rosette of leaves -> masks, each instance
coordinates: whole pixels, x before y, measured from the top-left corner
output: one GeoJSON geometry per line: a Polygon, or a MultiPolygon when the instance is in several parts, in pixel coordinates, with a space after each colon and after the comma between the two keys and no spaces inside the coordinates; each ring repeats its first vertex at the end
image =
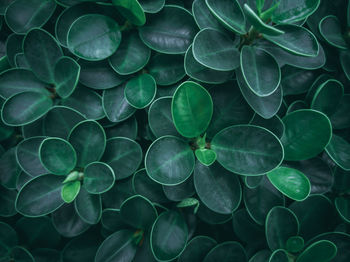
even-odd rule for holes
{"type": "Polygon", "coordinates": [[[350,256],[349,197],[350,182],[348,37],[349,17],[349,1],[302,0],[7,0],[0,3],[0,261],[51,262],[150,261],[209,262],[214,261],[285,262],[348,262],[350,256]]]}

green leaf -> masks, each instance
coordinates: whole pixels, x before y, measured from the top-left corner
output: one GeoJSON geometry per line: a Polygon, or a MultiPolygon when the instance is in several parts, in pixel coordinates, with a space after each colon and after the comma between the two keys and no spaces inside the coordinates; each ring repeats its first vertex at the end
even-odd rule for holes
{"type": "Polygon", "coordinates": [[[34,177],[40,175],[46,174],[48,172],[47,171],[41,163],[39,157],[39,149],[40,145],[45,138],[46,137],[32,137],[22,141],[17,145],[16,150],[16,159],[18,163],[18,164],[21,168],[23,170],[30,175],[34,177]]]}
{"type": "Polygon", "coordinates": [[[129,225],[136,229],[140,229],[147,230],[150,228],[157,217],[157,211],[151,202],[146,198],[139,195],[134,195],[123,202],[120,208],[120,214],[122,219],[124,223],[129,225]]]}
{"type": "Polygon", "coordinates": [[[148,120],[149,126],[153,134],[158,138],[165,135],[170,135],[177,136],[179,135],[174,125],[171,113],[171,109],[172,97],[162,97],[155,100],[154,101],[149,108],[148,113],[148,120]]]}
{"type": "Polygon", "coordinates": [[[22,247],[18,246],[15,246],[11,251],[11,256],[13,259],[13,260],[22,262],[35,262],[34,258],[33,257],[30,252],[26,249],[22,247]]]}
{"type": "Polygon", "coordinates": [[[197,24],[200,29],[209,28],[220,30],[224,30],[224,29],[220,22],[216,18],[210,11],[205,1],[201,0],[194,0],[192,6],[192,13],[197,24]]]}
{"type": "Polygon", "coordinates": [[[319,30],[322,37],[326,40],[328,44],[337,48],[346,50],[348,47],[342,33],[342,27],[341,23],[337,17],[333,15],[330,15],[325,17],[320,21],[319,26],[319,30]]]}
{"type": "Polygon", "coordinates": [[[74,202],[74,206],[76,211],[81,219],[85,222],[89,224],[97,224],[99,221],[102,215],[102,207],[101,196],[96,194],[91,194],[89,193],[82,187],[74,202]]]}
{"type": "Polygon", "coordinates": [[[235,261],[240,261],[244,262],[248,261],[246,253],[244,249],[240,243],[233,241],[228,241],[220,244],[219,244],[210,251],[206,256],[203,261],[204,262],[211,262],[220,261],[224,262],[235,261]]]}
{"type": "Polygon", "coordinates": [[[56,63],[54,70],[54,75],[55,89],[58,95],[62,98],[66,98],[70,96],[73,92],[78,83],[79,78],[80,74],[80,65],[73,59],[69,57],[61,57],[56,63]]]}
{"type": "Polygon", "coordinates": [[[297,262],[305,262],[313,260],[316,261],[322,262],[326,262],[330,261],[336,256],[337,252],[337,247],[333,242],[326,240],[321,240],[319,241],[314,243],[307,247],[298,257],[296,261],[297,262]]]}
{"type": "MultiPolygon", "coordinates": [[[[75,209],[73,203],[69,204],[65,204],[56,211],[52,213],[52,222],[55,228],[59,234],[63,236],[68,238],[75,237],[81,234],[85,231],[89,229],[90,225],[85,222],[80,218],[75,209]]],[[[91,250],[85,250],[85,253],[90,254],[91,250]]],[[[96,249],[89,247],[96,252],[96,249]]],[[[83,240],[81,244],[86,244],[83,240]]],[[[80,259],[85,256],[79,256],[80,259]]],[[[93,256],[96,254],[94,252],[93,256]]]]}
{"type": "Polygon", "coordinates": [[[212,165],[215,161],[217,156],[216,155],[215,151],[214,151],[210,149],[205,149],[205,148],[203,149],[197,149],[195,150],[195,154],[198,160],[204,165],[208,166],[212,165]]]}
{"type": "Polygon", "coordinates": [[[135,113],[136,109],[129,104],[125,98],[124,93],[124,84],[119,86],[112,89],[105,90],[102,97],[103,109],[109,121],[114,122],[120,122],[125,120],[132,116],[135,113]]]}
{"type": "Polygon", "coordinates": [[[349,171],[350,169],[350,144],[343,138],[337,135],[333,134],[331,139],[329,143],[326,147],[325,150],[328,155],[338,166],[344,170],[349,171]]]}
{"type": "Polygon", "coordinates": [[[281,139],[285,153],[284,160],[296,161],[309,159],[317,155],[323,151],[331,139],[332,133],[332,129],[331,124],[327,116],[320,112],[308,109],[298,110],[291,113],[282,118],[282,120],[285,126],[285,132],[281,139]]]}
{"type": "Polygon", "coordinates": [[[319,87],[316,91],[310,105],[311,109],[313,109],[321,112],[326,114],[328,116],[332,115],[337,109],[337,107],[344,94],[344,88],[342,83],[336,80],[332,79],[328,80],[319,87]]]}
{"type": "Polygon", "coordinates": [[[23,41],[23,50],[25,58],[28,64],[33,72],[37,77],[45,82],[50,83],[54,83],[54,71],[55,65],[58,59],[62,57],[63,53],[59,45],[53,36],[46,31],[38,28],[34,28],[28,32],[23,41]]]}
{"type": "Polygon", "coordinates": [[[200,201],[198,210],[196,214],[200,220],[210,225],[218,225],[223,224],[227,222],[232,219],[232,214],[220,214],[215,212],[208,208],[202,203],[200,201]]]}
{"type": "Polygon", "coordinates": [[[337,197],[335,200],[335,205],[338,212],[338,213],[345,222],[349,223],[350,221],[350,217],[349,210],[350,202],[348,198],[342,197],[337,197]]]}
{"type": "Polygon", "coordinates": [[[253,26],[255,30],[256,30],[260,33],[268,35],[276,36],[284,34],[284,31],[278,29],[265,23],[261,19],[249,6],[248,4],[244,4],[243,10],[249,23],[253,26]]]}
{"type": "Polygon", "coordinates": [[[5,48],[6,53],[4,51],[4,55],[6,54],[6,59],[11,67],[15,67],[16,66],[15,59],[16,55],[23,52],[23,47],[22,49],[23,44],[23,40],[24,36],[23,35],[19,35],[15,33],[12,34],[7,37],[6,41],[5,48]]]}
{"type": "Polygon", "coordinates": [[[237,81],[240,90],[242,94],[246,101],[249,105],[257,114],[266,119],[272,118],[278,111],[281,106],[283,98],[283,93],[280,85],[275,92],[269,96],[265,97],[260,97],[255,94],[251,90],[247,85],[242,74],[241,70],[236,70],[237,81]]]}
{"type": "Polygon", "coordinates": [[[95,121],[91,120],[85,120],[85,121],[78,123],[71,131],[69,135],[68,140],[71,144],[75,150],[77,157],[77,161],[76,165],[79,167],[84,167],[92,162],[100,160],[105,150],[106,144],[106,136],[104,130],[100,124],[95,121]]]}
{"type": "Polygon", "coordinates": [[[138,131],[138,124],[135,116],[133,116],[128,119],[118,124],[114,125],[110,127],[105,129],[106,135],[109,140],[109,138],[118,137],[125,137],[129,138],[133,140],[136,140],[138,131]]]}
{"type": "Polygon", "coordinates": [[[67,139],[70,132],[73,127],[78,123],[86,119],[82,114],[75,110],[71,108],[63,106],[53,106],[47,114],[44,119],[42,128],[46,136],[57,137],[64,138],[62,139],[67,139]]]}
{"type": "Polygon", "coordinates": [[[258,251],[255,255],[250,258],[249,262],[264,262],[269,261],[270,256],[271,252],[268,250],[265,249],[263,250],[258,251]]]}
{"type": "Polygon", "coordinates": [[[62,199],[67,203],[69,203],[73,202],[79,193],[81,186],[81,185],[80,181],[72,181],[74,182],[69,182],[64,184],[62,188],[61,195],[62,199]]]}
{"type": "Polygon", "coordinates": [[[21,170],[21,169],[18,165],[16,159],[16,151],[14,147],[6,151],[5,153],[1,154],[0,161],[0,184],[5,187],[9,189],[15,189],[16,187],[16,180],[21,170]]]}
{"type": "Polygon", "coordinates": [[[223,71],[230,71],[236,69],[239,65],[239,52],[235,45],[235,43],[228,35],[217,30],[209,28],[205,28],[200,31],[195,37],[193,42],[192,49],[194,59],[204,66],[214,70],[223,71]]]}
{"type": "Polygon", "coordinates": [[[180,213],[173,211],[167,211],[158,216],[157,220],[154,223],[151,232],[151,237],[150,235],[152,253],[158,261],[169,261],[174,259],[181,255],[185,248],[188,238],[188,227],[184,218],[180,213]]]}
{"type": "Polygon", "coordinates": [[[56,6],[55,1],[51,0],[17,0],[10,4],[6,10],[5,15],[6,22],[11,30],[18,34],[25,34],[31,29],[35,27],[40,27],[46,23],[53,14],[55,10],[56,6]]]}
{"type": "Polygon", "coordinates": [[[109,62],[112,68],[118,73],[122,75],[126,75],[134,73],[140,70],[147,64],[149,60],[151,55],[151,51],[140,39],[137,33],[134,32],[129,34],[124,34],[120,45],[117,50],[113,55],[109,57],[109,62]]]}
{"type": "Polygon", "coordinates": [[[343,51],[345,52],[341,52],[339,56],[340,60],[341,66],[348,80],[350,80],[350,62],[349,64],[350,58],[350,52],[348,51],[343,51]]]}
{"type": "Polygon", "coordinates": [[[186,74],[193,79],[202,82],[212,84],[217,84],[226,82],[226,81],[232,77],[233,73],[232,71],[219,71],[206,67],[201,64],[194,58],[192,48],[192,44],[188,49],[185,55],[184,67],[185,69],[186,74]]]}
{"type": "Polygon", "coordinates": [[[133,261],[135,255],[137,250],[137,246],[134,240],[134,232],[130,230],[125,229],[116,232],[105,239],[98,249],[95,258],[94,262],[117,261],[133,261]]]}
{"type": "Polygon", "coordinates": [[[277,89],[280,83],[281,79],[281,72],[277,63],[273,56],[266,52],[261,49],[254,48],[249,46],[244,46],[241,51],[240,60],[241,68],[243,77],[247,85],[256,96],[265,97],[273,94],[277,89]]]}
{"type": "Polygon", "coordinates": [[[142,41],[149,47],[157,52],[171,54],[184,54],[190,45],[197,31],[197,27],[191,13],[182,7],[176,6],[166,5],[161,11],[156,14],[153,14],[148,17],[145,25],[139,29],[139,34],[142,41]],[[178,32],[175,34],[169,34],[169,32],[178,32]]]}
{"type": "Polygon", "coordinates": [[[111,138],[107,140],[106,148],[103,156],[102,161],[108,164],[113,170],[115,174],[117,180],[123,179],[128,177],[132,175],[139,167],[141,163],[142,159],[142,154],[143,156],[142,150],[139,144],[133,140],[123,137],[114,137],[116,138],[111,138]]]}
{"type": "Polygon", "coordinates": [[[262,127],[247,125],[236,125],[224,129],[214,136],[211,142],[211,148],[217,153],[217,161],[226,169],[232,172],[243,175],[250,175],[254,176],[258,175],[262,175],[272,170],[280,165],[283,159],[284,154],[282,145],[278,138],[273,133],[262,127]]]}
{"type": "Polygon", "coordinates": [[[133,175],[132,184],[133,189],[135,193],[143,196],[148,199],[152,202],[159,203],[163,203],[168,202],[168,200],[164,193],[162,185],[157,183],[153,180],[149,178],[145,169],[140,169],[133,175]]]}
{"type": "Polygon", "coordinates": [[[278,6],[273,13],[272,17],[272,21],[275,23],[280,24],[290,24],[303,20],[314,13],[317,9],[320,4],[320,0],[304,0],[300,1],[288,0],[282,0],[284,1],[280,1],[278,6]]]}
{"type": "Polygon", "coordinates": [[[113,0],[112,2],[117,8],[120,13],[129,21],[133,24],[137,26],[142,26],[144,25],[146,21],[146,17],[142,7],[139,2],[138,0],[113,0]]]}
{"type": "Polygon", "coordinates": [[[100,61],[87,61],[80,58],[78,61],[81,67],[79,82],[84,85],[90,88],[98,90],[104,89],[108,89],[113,88],[121,84],[125,81],[126,77],[118,74],[114,71],[114,67],[109,64],[107,59],[100,61]],[[102,77],[104,81],[100,81],[102,77]]]}
{"type": "Polygon", "coordinates": [[[250,189],[246,187],[243,188],[243,198],[247,211],[251,217],[256,223],[260,225],[264,225],[266,217],[269,211],[275,206],[284,206],[285,204],[284,198],[282,194],[270,183],[266,176],[263,176],[263,178],[259,185],[256,188],[250,189]]]}
{"type": "Polygon", "coordinates": [[[182,201],[191,197],[194,195],[195,191],[193,179],[193,176],[191,176],[183,182],[177,185],[162,185],[164,194],[168,200],[178,202],[178,201],[182,201]]]}
{"type": "Polygon", "coordinates": [[[173,97],[171,110],[175,126],[177,130],[182,136],[190,138],[199,136],[200,134],[204,133],[210,122],[213,112],[213,105],[211,97],[209,93],[200,85],[192,81],[188,81],[183,83],[177,88],[173,97]]]}
{"type": "Polygon", "coordinates": [[[209,167],[205,166],[198,162],[197,162],[195,167],[194,174],[194,183],[196,191],[200,199],[208,208],[217,213],[224,214],[230,214],[236,209],[237,209],[241,201],[242,195],[242,191],[240,183],[237,175],[233,174],[226,170],[218,164],[214,164],[209,167]]]}
{"type": "Polygon", "coordinates": [[[165,86],[171,85],[176,83],[182,79],[185,75],[184,64],[184,57],[180,55],[157,54],[152,57],[147,65],[147,69],[149,74],[153,77],[158,85],[165,86]]]}
{"type": "Polygon", "coordinates": [[[116,51],[121,41],[121,34],[118,23],[111,18],[107,16],[95,14],[90,14],[82,16],[73,22],[69,30],[67,38],[67,42],[69,50],[78,57],[91,61],[98,61],[109,57],[116,51]]]}
{"type": "Polygon", "coordinates": [[[32,123],[44,115],[49,111],[53,104],[52,99],[48,95],[37,92],[29,91],[16,94],[8,98],[3,105],[1,115],[2,120],[6,125],[11,126],[20,126],[32,123]]]}
{"type": "Polygon", "coordinates": [[[18,237],[16,231],[9,225],[3,222],[0,222],[0,232],[1,245],[0,247],[2,252],[4,247],[7,251],[12,248],[18,244],[18,237]]]}
{"type": "Polygon", "coordinates": [[[290,66],[284,66],[281,71],[282,73],[282,78],[281,85],[283,88],[283,95],[285,96],[290,95],[294,95],[303,94],[309,91],[310,87],[311,86],[312,86],[317,76],[314,71],[300,69],[290,66]]]}
{"type": "Polygon", "coordinates": [[[92,90],[82,86],[78,86],[72,94],[68,98],[61,100],[61,104],[70,108],[76,110],[89,119],[97,120],[106,116],[103,110],[102,103],[102,97],[96,92],[92,90]]]}
{"type": "Polygon", "coordinates": [[[254,111],[250,109],[237,85],[237,81],[229,81],[220,85],[216,85],[215,88],[211,88],[209,91],[212,97],[213,103],[213,115],[210,124],[207,129],[206,133],[209,138],[211,138],[224,128],[237,124],[244,124],[249,123],[249,121],[253,116],[254,111]],[[232,114],[233,111],[236,114],[232,114]]]}
{"type": "Polygon", "coordinates": [[[277,207],[272,208],[268,214],[266,218],[265,226],[266,230],[266,238],[269,248],[273,251],[279,249],[286,249],[287,240],[291,237],[297,235],[299,231],[299,224],[296,215],[291,211],[287,208],[279,206],[275,206],[277,207]]]}
{"type": "Polygon", "coordinates": [[[17,195],[17,191],[8,189],[2,186],[0,186],[0,200],[2,204],[0,207],[0,216],[5,217],[9,217],[13,216],[17,214],[17,212],[15,208],[15,202],[17,195]]]}
{"type": "Polygon", "coordinates": [[[269,119],[265,119],[261,117],[257,114],[255,114],[249,123],[249,124],[257,126],[263,127],[269,130],[273,133],[280,139],[282,136],[284,132],[285,128],[283,123],[281,119],[276,115],[273,117],[269,119]]]}
{"type": "Polygon", "coordinates": [[[93,162],[89,164],[84,168],[84,173],[83,186],[86,190],[88,192],[92,194],[100,194],[105,192],[109,190],[114,184],[115,179],[115,175],[113,169],[108,165],[104,163],[100,162],[93,162]]]}
{"type": "Polygon", "coordinates": [[[271,262],[289,262],[288,259],[289,261],[288,257],[288,253],[283,249],[277,249],[279,250],[275,250],[271,255],[268,261],[271,262]]]}
{"type": "Polygon", "coordinates": [[[256,0],[256,7],[258,11],[259,15],[264,7],[265,1],[266,0],[256,0]]]}
{"type": "Polygon", "coordinates": [[[165,2],[165,0],[138,0],[144,11],[144,12],[151,13],[156,13],[160,11],[164,6],[165,2]]]}
{"type": "Polygon", "coordinates": [[[185,181],[191,174],[193,170],[195,162],[195,158],[193,153],[189,145],[183,140],[177,137],[171,136],[163,136],[154,141],[148,149],[145,158],[145,166],[147,173],[151,179],[161,184],[166,185],[177,185],[185,181]]]}
{"type": "Polygon", "coordinates": [[[311,185],[309,179],[301,172],[295,169],[286,167],[280,167],[274,170],[267,173],[267,176],[272,184],[282,193],[288,197],[294,200],[298,201],[302,201],[308,197],[310,193],[311,189],[311,185]]]}
{"type": "Polygon", "coordinates": [[[293,236],[289,238],[286,243],[286,250],[290,252],[295,253],[302,251],[304,247],[304,239],[302,237],[298,236],[293,236]]]}
{"type": "Polygon", "coordinates": [[[237,0],[221,1],[210,0],[206,0],[206,4],[214,16],[228,29],[238,34],[245,34],[246,30],[245,29],[245,25],[246,23],[244,14],[242,9],[240,5],[237,0]]]}
{"type": "Polygon", "coordinates": [[[22,187],[18,194],[15,205],[18,212],[28,217],[35,217],[47,215],[62,206],[64,202],[61,196],[62,183],[64,178],[57,176],[51,174],[39,176],[31,180],[22,187]]]}
{"type": "Polygon", "coordinates": [[[51,137],[43,140],[39,148],[39,157],[42,164],[48,171],[54,174],[59,175],[68,175],[75,167],[77,162],[77,158],[76,153],[74,149],[70,143],[65,140],[58,138],[51,137]]]}
{"type": "Polygon", "coordinates": [[[129,104],[138,109],[146,108],[153,100],[156,94],[157,87],[154,79],[151,75],[147,74],[142,74],[136,77],[135,77],[128,81],[125,87],[124,92],[125,98],[129,104]]]}
{"type": "Polygon", "coordinates": [[[213,239],[209,237],[205,236],[196,236],[190,240],[186,246],[186,248],[183,253],[182,253],[178,259],[178,262],[202,262],[207,253],[216,245],[216,241],[213,239]]]}
{"type": "Polygon", "coordinates": [[[273,43],[290,52],[298,55],[305,56],[314,57],[318,55],[319,51],[319,45],[316,38],[309,30],[303,27],[294,25],[282,25],[277,27],[277,28],[286,32],[282,35],[277,36],[265,35],[264,34],[264,38],[273,43]]]}
{"type": "Polygon", "coordinates": [[[20,69],[14,68],[16,69],[11,69],[3,71],[0,75],[0,96],[4,98],[8,98],[16,94],[27,91],[33,91],[40,92],[49,94],[45,88],[45,84],[38,79],[33,73],[33,72],[26,69],[20,69]]]}

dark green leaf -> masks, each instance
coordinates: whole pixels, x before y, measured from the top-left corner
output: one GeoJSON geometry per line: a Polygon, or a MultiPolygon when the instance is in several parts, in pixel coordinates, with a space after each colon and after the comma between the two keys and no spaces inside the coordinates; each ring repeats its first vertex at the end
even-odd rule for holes
{"type": "Polygon", "coordinates": [[[303,110],[297,110],[285,116],[282,120],[285,126],[285,132],[281,139],[285,153],[284,159],[295,161],[308,159],[314,157],[324,150],[331,138],[332,134],[332,129],[331,124],[327,116],[320,112],[314,110],[307,109],[303,110]]]}
{"type": "Polygon", "coordinates": [[[141,109],[147,107],[153,100],[156,94],[157,87],[154,79],[151,75],[147,74],[143,74],[133,78],[129,81],[127,83],[124,90],[125,98],[129,104],[138,109],[141,109]]]}
{"type": "Polygon", "coordinates": [[[94,194],[99,194],[103,193],[107,191],[113,186],[115,179],[115,175],[113,169],[108,165],[104,163],[100,162],[93,162],[91,163],[85,167],[84,172],[84,180],[83,186],[89,193],[94,194]]]}
{"type": "Polygon", "coordinates": [[[201,0],[194,0],[192,6],[192,13],[197,24],[200,29],[209,28],[220,30],[224,30],[220,23],[210,11],[205,1],[201,0]]]}
{"type": "Polygon", "coordinates": [[[68,97],[72,94],[74,90],[77,85],[80,74],[80,65],[73,59],[69,57],[61,57],[56,63],[54,70],[54,75],[55,89],[58,95],[62,98],[66,98],[68,97]]]}
{"type": "Polygon", "coordinates": [[[137,26],[141,26],[145,24],[146,20],[146,17],[142,7],[139,2],[138,0],[112,0],[112,2],[117,8],[122,15],[129,21],[133,24],[137,26]]]}
{"type": "Polygon", "coordinates": [[[17,212],[15,208],[15,202],[17,194],[16,190],[11,190],[6,188],[2,186],[0,186],[0,200],[2,204],[1,203],[0,210],[0,216],[3,217],[9,217],[14,216],[17,212]]]}
{"type": "Polygon", "coordinates": [[[350,170],[350,145],[346,140],[341,137],[334,134],[333,134],[331,139],[329,143],[325,149],[329,157],[340,167],[344,170],[350,170]]]}
{"type": "Polygon", "coordinates": [[[211,147],[217,154],[217,161],[228,170],[235,173],[243,175],[261,175],[272,170],[280,165],[283,159],[284,154],[282,145],[278,138],[273,133],[262,127],[247,125],[236,125],[224,129],[217,134],[212,140],[211,147]]]}
{"type": "Polygon", "coordinates": [[[43,216],[52,212],[62,206],[64,202],[61,197],[61,189],[63,185],[62,183],[64,178],[50,174],[36,177],[25,184],[19,192],[16,201],[16,210],[20,213],[26,216],[30,217],[34,217],[43,216]]]}
{"type": "Polygon", "coordinates": [[[178,259],[178,262],[202,262],[207,253],[216,245],[216,241],[213,239],[209,237],[205,236],[196,236],[188,242],[184,251],[178,259]]]}
{"type": "Polygon", "coordinates": [[[70,143],[65,140],[58,138],[51,137],[44,139],[40,145],[39,150],[39,157],[42,164],[48,171],[54,174],[59,175],[67,175],[75,168],[77,161],[77,157],[76,152],[70,143]]]}
{"type": "Polygon", "coordinates": [[[319,241],[314,243],[305,249],[298,257],[296,261],[299,262],[307,262],[312,260],[322,262],[326,262],[330,261],[335,257],[337,253],[337,249],[336,245],[332,242],[327,240],[321,240],[319,241]]]}
{"type": "Polygon", "coordinates": [[[342,27],[341,23],[337,17],[333,15],[330,15],[325,17],[320,21],[319,26],[319,30],[323,38],[331,45],[337,48],[344,49],[348,49],[347,44],[342,34],[342,27]]]}
{"type": "Polygon", "coordinates": [[[172,54],[180,54],[185,53],[192,41],[197,31],[197,26],[190,12],[185,9],[178,6],[165,6],[160,12],[149,16],[145,25],[139,29],[139,34],[142,41],[153,50],[163,53],[172,54]],[[175,33],[169,33],[170,32],[177,32],[175,33]]]}
{"type": "Polygon", "coordinates": [[[89,224],[97,224],[99,221],[102,215],[102,203],[100,195],[88,193],[84,188],[81,188],[79,193],[76,198],[74,202],[75,209],[78,214],[83,221],[89,224]]]}
{"type": "Polygon", "coordinates": [[[247,260],[247,256],[244,249],[240,243],[232,241],[230,241],[219,244],[210,251],[204,259],[203,262],[214,262],[219,261],[224,262],[235,261],[239,261],[246,262],[247,260]]]}
{"type": "Polygon", "coordinates": [[[150,178],[161,184],[166,185],[175,185],[179,184],[184,181],[190,176],[192,172],[194,167],[195,159],[194,155],[190,147],[186,142],[181,139],[177,137],[171,136],[163,136],[154,141],[150,147],[149,147],[145,157],[145,165],[147,173],[150,178]]]}
{"type": "Polygon", "coordinates": [[[9,189],[15,189],[16,187],[16,181],[21,169],[18,165],[16,159],[16,148],[14,147],[15,148],[11,148],[1,155],[0,160],[0,181],[1,185],[2,185],[9,189]]]}

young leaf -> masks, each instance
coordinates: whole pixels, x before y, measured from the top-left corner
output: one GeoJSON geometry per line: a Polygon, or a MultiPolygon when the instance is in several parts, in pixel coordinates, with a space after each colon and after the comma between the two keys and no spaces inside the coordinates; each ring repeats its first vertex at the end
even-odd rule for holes
{"type": "Polygon", "coordinates": [[[74,182],[69,182],[64,184],[62,188],[61,195],[62,199],[67,203],[69,203],[73,202],[79,193],[81,185],[80,181],[72,181],[74,182]]]}

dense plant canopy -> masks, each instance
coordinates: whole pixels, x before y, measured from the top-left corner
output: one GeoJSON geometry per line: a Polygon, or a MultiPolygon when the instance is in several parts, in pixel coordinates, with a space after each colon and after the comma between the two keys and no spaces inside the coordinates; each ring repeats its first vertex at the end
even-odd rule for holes
{"type": "Polygon", "coordinates": [[[0,0],[0,262],[151,262],[156,261],[201,262],[350,262],[350,2],[341,0],[26,0],[0,0]]]}

